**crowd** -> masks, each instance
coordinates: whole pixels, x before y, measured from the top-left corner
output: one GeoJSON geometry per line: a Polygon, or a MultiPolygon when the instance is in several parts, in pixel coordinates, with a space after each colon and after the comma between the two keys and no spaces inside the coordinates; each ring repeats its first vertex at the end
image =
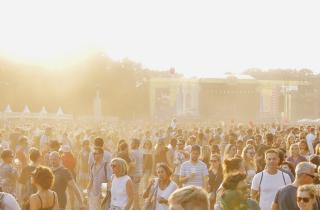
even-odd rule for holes
{"type": "Polygon", "coordinates": [[[82,125],[71,123],[67,125],[55,124],[31,124],[5,126],[0,132],[0,209],[9,210],[63,210],[67,209],[76,210],[228,210],[320,210],[320,127],[308,125],[258,124],[237,124],[233,122],[222,124],[177,122],[174,118],[170,124],[131,124],[127,123],[92,125],[82,125]]]}

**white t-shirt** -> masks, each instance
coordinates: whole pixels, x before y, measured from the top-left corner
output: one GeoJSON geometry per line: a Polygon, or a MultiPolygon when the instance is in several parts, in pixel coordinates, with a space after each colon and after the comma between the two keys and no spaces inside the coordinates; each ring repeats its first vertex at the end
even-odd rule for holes
{"type": "Polygon", "coordinates": [[[163,190],[162,191],[158,185],[157,197],[156,208],[155,210],[168,210],[169,205],[161,204],[158,202],[158,198],[162,197],[163,198],[167,200],[168,200],[169,196],[178,188],[177,184],[175,182],[171,181],[167,188],[163,190]]]}
{"type": "Polygon", "coordinates": [[[189,178],[185,184],[184,182],[184,186],[189,186],[191,185],[196,186],[203,187],[203,181],[205,176],[208,176],[208,172],[207,165],[201,161],[200,160],[195,164],[192,163],[190,159],[189,161],[184,161],[186,162],[182,163],[180,170],[180,176],[189,176],[193,173],[195,173],[195,176],[192,178],[190,180],[189,178]]]}
{"type": "Polygon", "coordinates": [[[12,195],[8,193],[3,193],[3,192],[0,194],[0,198],[2,196],[1,194],[4,194],[2,199],[0,203],[1,203],[0,208],[2,210],[19,210],[21,209],[16,200],[12,195]]]}
{"type": "Polygon", "coordinates": [[[314,154],[314,152],[313,143],[316,138],[316,136],[314,134],[310,133],[306,136],[306,142],[307,140],[308,147],[310,154],[314,154]]]}
{"type": "Polygon", "coordinates": [[[278,170],[276,174],[273,175],[269,174],[265,169],[264,171],[259,173],[255,175],[252,182],[251,189],[259,192],[260,190],[260,200],[259,205],[261,209],[262,210],[270,210],[276,194],[277,192],[281,187],[292,183],[290,178],[289,175],[278,170]],[[262,173],[263,173],[262,181],[261,179],[262,173]],[[259,187],[260,185],[260,189],[259,191],[259,187]],[[260,183],[261,180],[261,185],[260,183]]]}

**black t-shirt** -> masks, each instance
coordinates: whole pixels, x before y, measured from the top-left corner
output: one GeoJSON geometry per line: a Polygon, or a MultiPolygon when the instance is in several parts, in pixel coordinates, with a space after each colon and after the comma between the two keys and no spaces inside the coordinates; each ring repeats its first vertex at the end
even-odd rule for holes
{"type": "Polygon", "coordinates": [[[55,176],[53,188],[53,191],[57,192],[59,204],[59,208],[65,208],[66,206],[67,201],[66,190],[69,181],[72,180],[72,176],[71,172],[67,169],[63,167],[59,167],[59,168],[53,171],[53,172],[55,176]]]}
{"type": "MultiPolygon", "coordinates": [[[[284,187],[280,188],[276,194],[274,201],[274,203],[278,204],[279,210],[299,210],[299,208],[296,201],[297,187],[291,184],[284,187]]],[[[320,208],[320,200],[318,196],[316,199],[316,202],[313,207],[314,210],[319,210],[320,208]]]]}

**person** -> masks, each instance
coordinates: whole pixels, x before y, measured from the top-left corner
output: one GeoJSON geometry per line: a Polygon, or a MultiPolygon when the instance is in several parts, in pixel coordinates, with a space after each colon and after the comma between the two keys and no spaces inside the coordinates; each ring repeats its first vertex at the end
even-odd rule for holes
{"type": "MultiPolygon", "coordinates": [[[[272,210],[297,210],[299,209],[296,202],[291,198],[296,197],[298,187],[304,185],[308,184],[312,184],[314,181],[315,175],[314,170],[315,172],[315,167],[312,163],[306,162],[302,162],[297,165],[296,169],[296,176],[294,182],[291,184],[283,187],[279,189],[276,195],[272,205],[272,210]]],[[[314,209],[319,209],[320,205],[319,207],[317,203],[315,203],[314,209]]]]}
{"type": "Polygon", "coordinates": [[[50,190],[52,186],[54,178],[54,176],[52,172],[49,168],[43,167],[41,167],[41,166],[36,168],[31,177],[32,183],[36,186],[37,190],[37,193],[31,195],[30,198],[30,210],[58,210],[59,208],[58,197],[55,191],[50,190]]]}
{"type": "Polygon", "coordinates": [[[37,189],[33,184],[32,186],[31,179],[32,173],[40,164],[41,159],[41,155],[39,150],[35,148],[30,148],[29,154],[29,158],[31,162],[31,163],[24,168],[23,168],[18,180],[19,183],[22,184],[22,192],[21,199],[22,205],[21,205],[23,210],[28,208],[29,203],[29,199],[32,194],[36,193],[37,189]]]}
{"type": "Polygon", "coordinates": [[[309,130],[309,131],[306,137],[306,141],[307,143],[308,149],[311,155],[315,153],[314,151],[314,147],[313,144],[316,138],[315,132],[315,128],[313,127],[312,126],[309,130]]]}
{"type": "Polygon", "coordinates": [[[131,178],[133,182],[134,186],[134,195],[133,210],[139,210],[140,208],[139,198],[140,192],[140,184],[143,173],[143,153],[141,149],[139,148],[140,146],[140,140],[135,138],[133,138],[131,144],[131,154],[134,159],[135,164],[136,162],[134,173],[133,171],[133,175],[131,178]]]}
{"type": "Polygon", "coordinates": [[[157,166],[157,173],[158,179],[152,179],[150,183],[143,195],[143,198],[147,198],[151,200],[153,198],[150,196],[155,196],[156,201],[155,210],[168,210],[168,199],[171,194],[172,193],[178,188],[177,184],[173,181],[170,180],[172,173],[171,169],[165,164],[160,162],[157,166]]]}
{"type": "MultiPolygon", "coordinates": [[[[296,200],[297,200],[297,204],[300,210],[312,210],[313,208],[314,203],[316,202],[315,195],[315,190],[314,185],[302,185],[301,187],[300,185],[297,191],[297,195],[296,200]]],[[[319,209],[318,207],[317,209],[319,209]]]]}
{"type": "Polygon", "coordinates": [[[213,154],[215,155],[211,155],[210,160],[209,177],[208,186],[208,192],[210,195],[210,206],[214,206],[216,199],[216,193],[223,180],[223,173],[222,168],[221,159],[219,155],[213,154]]]}
{"type": "Polygon", "coordinates": [[[235,190],[226,190],[222,195],[220,203],[221,203],[220,206],[215,208],[217,210],[247,210],[246,206],[244,206],[244,202],[241,196],[241,193],[235,190]]]}
{"type": "Polygon", "coordinates": [[[246,180],[246,174],[238,173],[234,173],[236,174],[231,174],[226,177],[222,184],[224,191],[222,194],[221,198],[217,201],[217,205],[215,205],[215,210],[224,209],[228,209],[230,208],[226,208],[226,204],[228,204],[228,202],[226,202],[225,194],[229,192],[228,191],[232,190],[233,191],[237,191],[239,194],[237,199],[242,202],[238,203],[241,204],[247,208],[245,209],[256,210],[260,210],[260,208],[256,201],[253,200],[249,198],[249,193],[248,188],[249,190],[246,180]]]}
{"type": "Polygon", "coordinates": [[[85,140],[82,142],[82,146],[78,156],[78,170],[79,184],[82,189],[84,189],[87,187],[89,179],[89,165],[88,161],[90,152],[91,154],[90,144],[89,140],[85,140]]]}
{"type": "Polygon", "coordinates": [[[265,140],[263,144],[255,144],[257,145],[256,152],[256,159],[255,157],[256,162],[257,172],[260,172],[264,170],[265,166],[265,152],[269,149],[271,149],[274,142],[274,135],[271,133],[267,133],[264,140],[265,140]]]}
{"type": "Polygon", "coordinates": [[[16,157],[19,161],[20,170],[26,167],[28,163],[28,138],[25,136],[21,136],[23,137],[20,137],[18,144],[16,147],[16,157]]]}
{"type": "Polygon", "coordinates": [[[189,159],[190,154],[186,151],[184,150],[185,142],[184,140],[180,139],[179,139],[177,143],[177,149],[175,152],[174,158],[174,162],[173,162],[175,167],[174,168],[174,173],[173,180],[179,185],[177,186],[181,186],[180,181],[180,171],[182,163],[189,159]]]}
{"type": "Polygon", "coordinates": [[[144,188],[147,187],[150,176],[151,177],[153,166],[153,154],[152,141],[150,140],[145,140],[144,144],[143,145],[143,181],[143,186],[144,188]]]}
{"type": "Polygon", "coordinates": [[[243,150],[241,157],[242,157],[247,176],[247,183],[250,184],[251,184],[253,178],[256,173],[256,168],[254,159],[255,155],[255,150],[254,146],[250,145],[247,145],[243,150]]]}
{"type": "Polygon", "coordinates": [[[209,202],[206,191],[202,188],[195,186],[187,186],[182,188],[178,189],[171,194],[168,200],[169,206],[169,210],[209,210],[209,202]]]}
{"type": "Polygon", "coordinates": [[[299,145],[300,155],[306,158],[307,159],[309,158],[310,154],[310,153],[307,142],[304,140],[303,140],[299,142],[299,145]]]}
{"type": "MultiPolygon", "coordinates": [[[[98,147],[103,149],[104,151],[103,159],[110,164],[111,159],[112,157],[111,153],[107,150],[105,150],[104,148],[104,140],[100,137],[98,137],[94,139],[94,148],[97,148],[98,147]]],[[[88,163],[90,167],[92,165],[94,161],[94,157],[93,152],[95,151],[91,151],[89,155],[89,160],[88,160],[89,162],[88,163]]]]}
{"type": "Polygon", "coordinates": [[[133,192],[134,194],[133,184],[130,177],[128,175],[128,169],[126,161],[120,158],[115,158],[111,160],[111,166],[113,174],[111,186],[111,195],[110,210],[117,210],[119,209],[130,210],[132,206],[133,202],[133,192]]]}
{"type": "Polygon", "coordinates": [[[59,208],[60,210],[64,210],[66,207],[67,202],[66,191],[67,187],[69,187],[71,191],[75,194],[77,199],[79,203],[80,209],[84,209],[83,200],[82,194],[81,194],[79,189],[74,180],[70,171],[64,167],[63,167],[61,159],[59,153],[56,151],[54,151],[50,153],[49,157],[49,161],[55,178],[54,181],[53,188],[52,188],[57,194],[59,202],[59,208]]]}
{"type": "Polygon", "coordinates": [[[156,165],[159,163],[163,163],[168,164],[168,157],[169,149],[165,145],[164,139],[159,139],[157,144],[156,144],[154,160],[154,172],[156,172],[156,165]]]}
{"type": "Polygon", "coordinates": [[[185,186],[193,185],[197,186],[202,187],[207,190],[208,184],[207,186],[208,178],[208,170],[206,164],[199,160],[200,152],[200,146],[198,145],[193,145],[191,149],[191,155],[190,160],[186,161],[181,165],[180,174],[180,182],[185,186]]]}
{"type": "Polygon", "coordinates": [[[14,156],[12,150],[8,149],[6,149],[2,151],[1,155],[2,163],[0,163],[0,174],[1,186],[3,191],[12,194],[14,197],[16,194],[16,182],[18,177],[18,173],[17,171],[13,165],[13,160],[14,156]]]}
{"type": "Polygon", "coordinates": [[[88,194],[88,209],[91,210],[98,210],[100,206],[101,200],[101,189],[102,183],[108,183],[110,181],[111,177],[111,169],[108,168],[108,162],[104,161],[103,156],[105,151],[101,148],[99,147],[94,149],[94,163],[90,166],[89,175],[89,182],[87,190],[88,194]]]}
{"type": "Polygon", "coordinates": [[[223,157],[224,160],[233,158],[233,156],[234,158],[237,152],[237,149],[235,145],[231,144],[227,144],[225,147],[223,157]]]}
{"type": "Polygon", "coordinates": [[[225,159],[223,162],[223,172],[225,175],[233,173],[240,172],[245,173],[246,171],[244,164],[244,163],[243,159],[239,157],[234,157],[236,158],[229,159],[225,159]]]}
{"type": "Polygon", "coordinates": [[[279,155],[277,150],[273,149],[270,149],[265,152],[266,169],[256,174],[253,179],[251,187],[251,196],[254,200],[259,201],[259,205],[262,210],[270,210],[272,203],[279,188],[286,185],[291,184],[291,180],[289,175],[278,170],[279,159],[279,155]]]}
{"type": "Polygon", "coordinates": [[[208,145],[204,145],[203,147],[202,145],[201,151],[201,155],[200,160],[206,164],[208,169],[210,166],[210,158],[211,154],[210,147],[208,145]]]}
{"type": "Polygon", "coordinates": [[[289,153],[289,158],[288,156],[287,161],[292,163],[294,167],[297,167],[295,166],[299,164],[298,163],[305,161],[306,161],[308,160],[304,157],[300,155],[299,146],[299,144],[295,143],[290,146],[289,153]]]}
{"type": "Polygon", "coordinates": [[[14,196],[8,193],[4,192],[1,192],[0,190],[0,209],[3,210],[21,210],[20,206],[19,205],[14,196]]]}

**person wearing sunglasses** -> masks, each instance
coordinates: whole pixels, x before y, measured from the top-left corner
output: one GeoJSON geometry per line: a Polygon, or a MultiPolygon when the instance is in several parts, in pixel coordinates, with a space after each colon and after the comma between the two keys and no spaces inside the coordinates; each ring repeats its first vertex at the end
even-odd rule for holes
{"type": "MultiPolygon", "coordinates": [[[[314,185],[303,185],[298,187],[296,201],[298,206],[300,210],[313,210],[315,206],[316,202],[315,190],[314,185]]],[[[320,209],[318,205],[316,209],[320,209]]]]}
{"type": "MultiPolygon", "coordinates": [[[[315,175],[315,167],[312,163],[306,162],[302,162],[297,165],[297,166],[295,170],[296,174],[296,177],[293,183],[284,187],[280,188],[276,194],[275,198],[272,205],[272,210],[298,210],[299,208],[296,202],[291,198],[293,198],[297,196],[297,190],[300,186],[308,184],[312,184],[314,183],[315,175]]],[[[316,204],[313,209],[318,209],[320,208],[316,205],[320,206],[317,200],[316,204]]]]}

